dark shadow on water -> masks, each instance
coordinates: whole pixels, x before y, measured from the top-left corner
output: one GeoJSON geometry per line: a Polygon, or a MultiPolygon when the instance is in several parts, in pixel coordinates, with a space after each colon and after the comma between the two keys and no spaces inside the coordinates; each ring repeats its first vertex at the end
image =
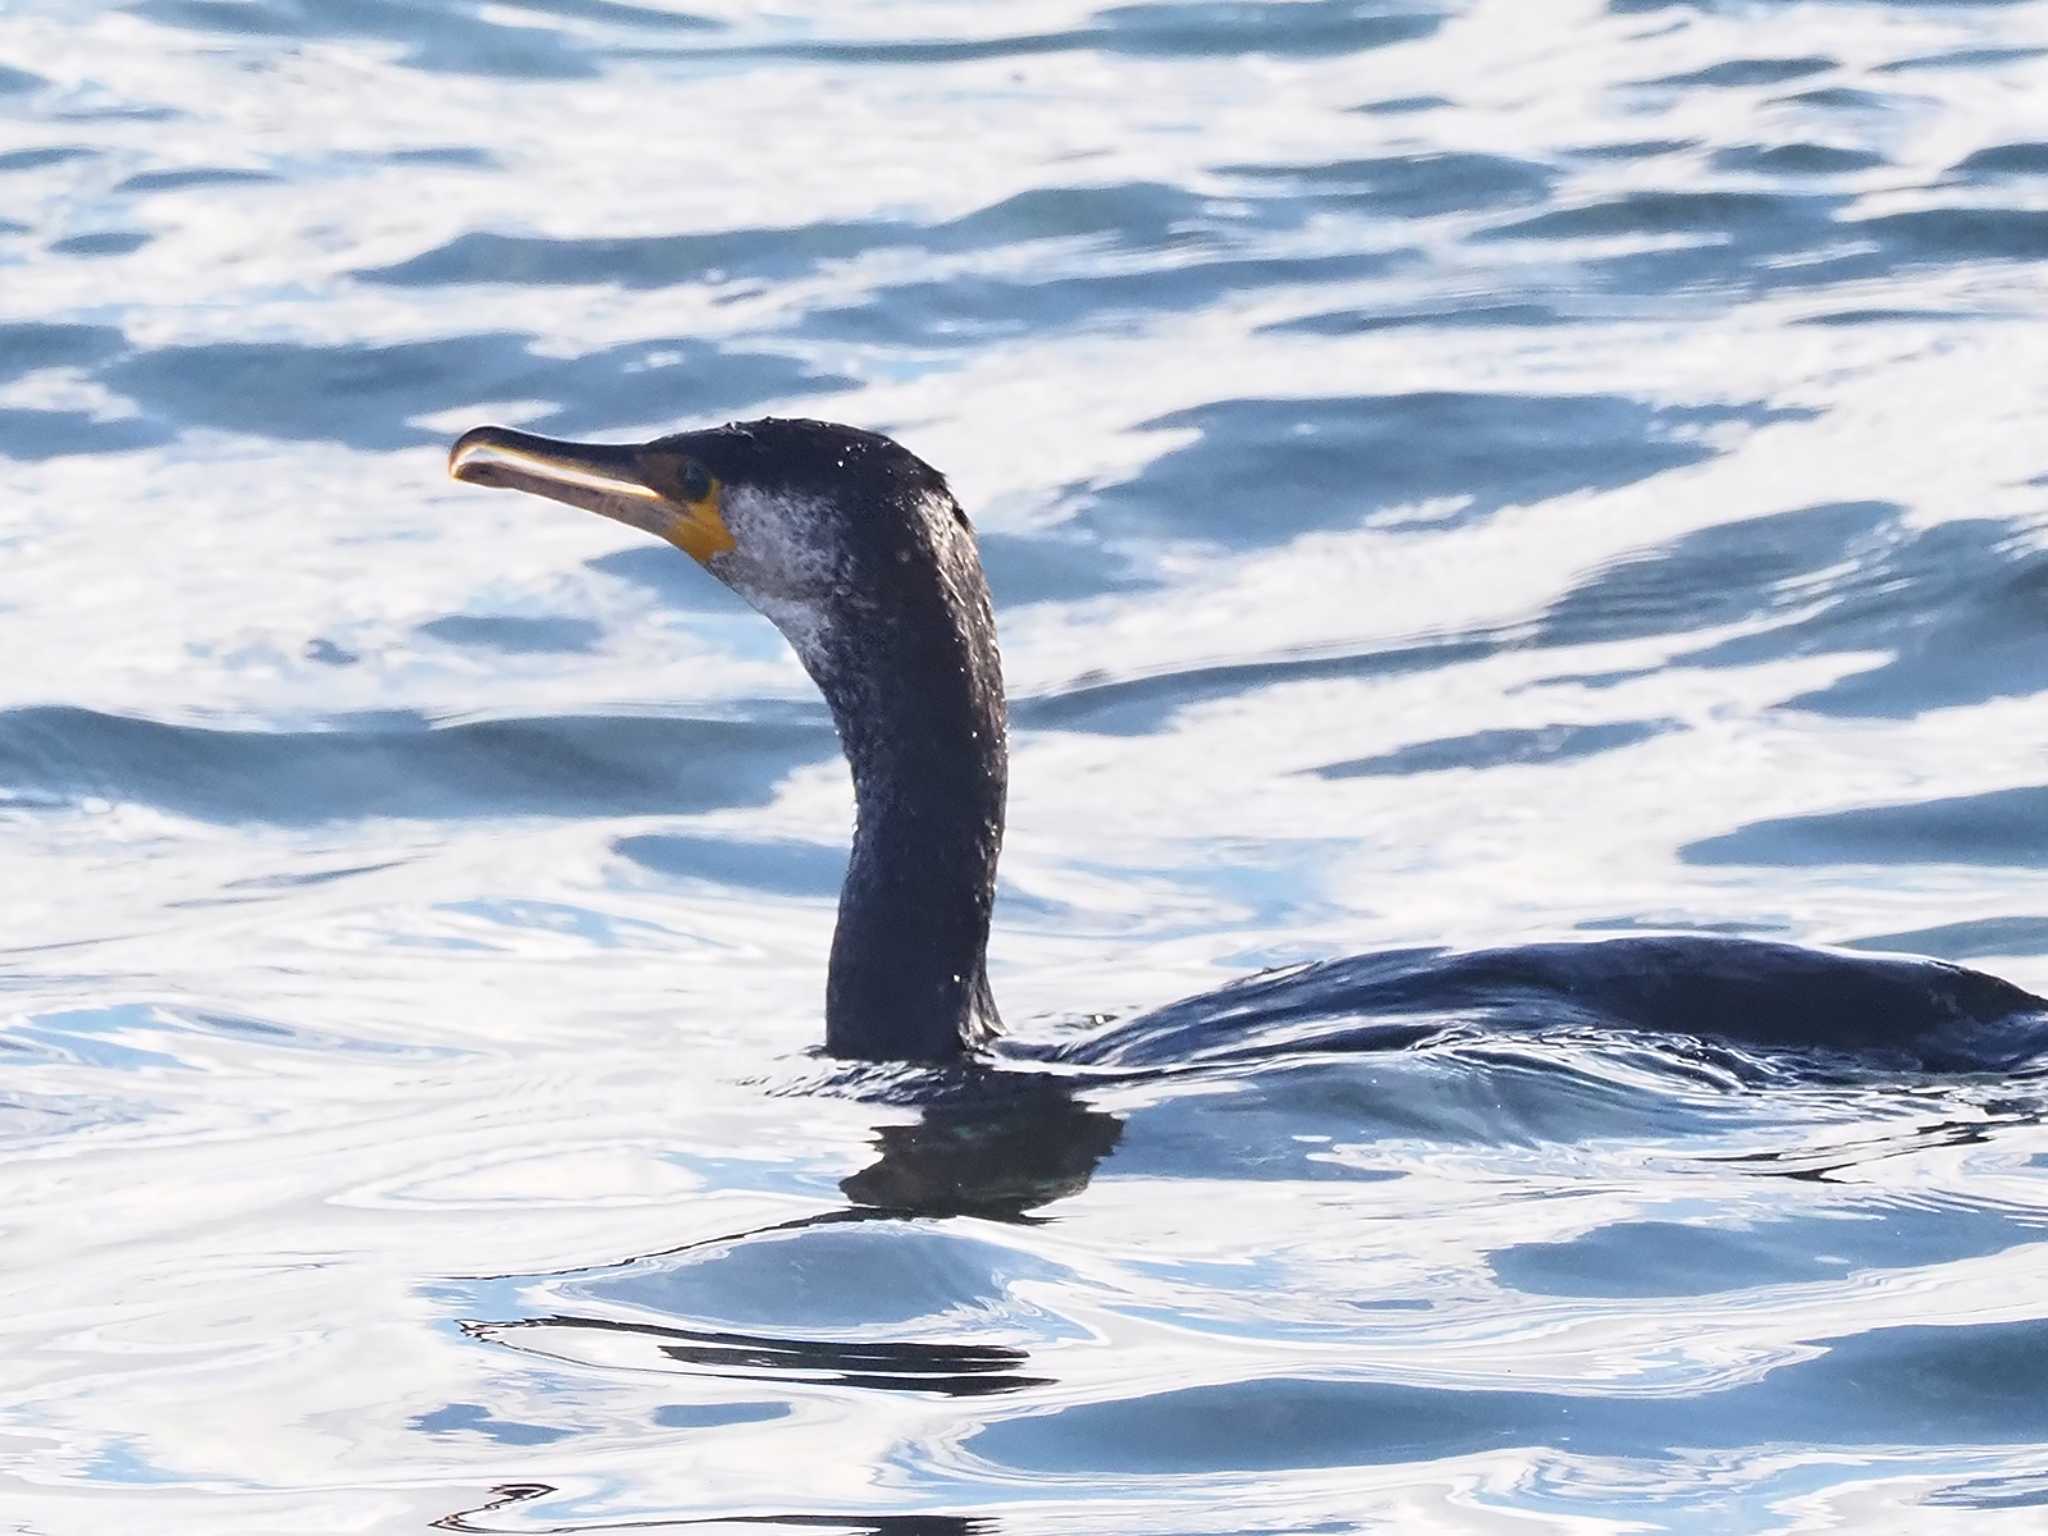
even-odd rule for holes
{"type": "MultiPolygon", "coordinates": [[[[24,172],[82,159],[98,158],[102,151],[83,145],[63,145],[11,151],[0,153],[0,174],[24,172]]],[[[12,328],[0,328],[1,334],[12,328]]]]}
{"type": "Polygon", "coordinates": [[[1031,280],[974,275],[877,287],[860,304],[810,313],[799,322],[794,333],[807,338],[884,344],[958,347],[994,337],[1037,335],[1120,317],[1190,312],[1257,289],[1354,281],[1384,275],[1412,259],[1405,253],[1358,252],[1316,256],[1232,256],[1133,270],[1101,271],[1031,280]]]}
{"type": "Polygon", "coordinates": [[[1318,777],[1331,780],[1371,776],[1398,776],[1447,770],[1542,765],[1573,761],[1639,744],[1683,727],[1673,719],[1573,725],[1557,725],[1528,729],[1499,729],[1413,744],[1378,756],[1330,764],[1311,770],[1318,777]]]}
{"type": "Polygon", "coordinates": [[[408,425],[408,420],[476,402],[543,400],[563,403],[523,424],[538,431],[569,435],[617,428],[620,423],[710,415],[775,398],[849,387],[851,380],[813,372],[798,361],[775,354],[733,352],[690,338],[637,341],[566,359],[537,356],[524,333],[474,334],[388,345],[251,342],[172,346],[140,351],[99,369],[105,385],[137,400],[155,421],[298,441],[331,441],[371,451],[445,442],[446,433],[408,425]]]}
{"type": "Polygon", "coordinates": [[[1676,1451],[1749,1447],[1762,1431],[1773,1444],[1826,1447],[2022,1445],[2048,1438],[2048,1323],[1890,1327],[1821,1341],[1821,1352],[1732,1387],[1670,1395],[1525,1392],[1432,1387],[1366,1380],[1266,1379],[1165,1391],[1150,1396],[1067,1406],[1053,1413],[996,1422],[967,1440],[964,1450],[1020,1475],[1168,1476],[1433,1461],[1515,1447],[1567,1447],[1575,1457],[1661,1460],[1676,1451]]]}
{"type": "Polygon", "coordinates": [[[1930,1506],[1987,1510],[2007,1510],[2048,1506],[2048,1474],[2031,1473],[2020,1475],[1973,1479],[1935,1490],[1925,1495],[1922,1502],[1930,1506]]]}
{"type": "Polygon", "coordinates": [[[1988,956],[2017,956],[2048,955],[2048,915],[1985,918],[1847,940],[1843,947],[1880,952],[1923,954],[1958,962],[1988,956]]]}
{"type": "Polygon", "coordinates": [[[1218,227],[1297,228],[1303,216],[1278,200],[1255,203],[1250,209],[1219,213],[1215,199],[1172,183],[1144,181],[1106,184],[1038,187],[1014,194],[948,222],[914,229],[910,242],[940,255],[1002,250],[1033,241],[1086,239],[1128,250],[1142,250],[1201,247],[1218,227]]]}
{"type": "MultiPolygon", "coordinates": [[[[2031,261],[2048,252],[2048,209],[1955,205],[1845,218],[1850,199],[1844,193],[1738,190],[1659,190],[1632,190],[1574,207],[1552,209],[1474,234],[1474,241],[1607,241],[1626,237],[1659,238],[1658,247],[1615,254],[1591,250],[1578,263],[1580,279],[1598,288],[1639,298],[1717,291],[1759,295],[1890,278],[1912,267],[1983,261],[2031,261]]],[[[1793,149],[1788,157],[1811,173],[1814,155],[1793,149]]]]}
{"type": "Polygon", "coordinates": [[[765,59],[840,65],[900,66],[957,64],[1079,52],[1157,59],[1235,58],[1262,55],[1296,58],[1338,57],[1429,37],[1444,23],[1444,14],[1395,0],[1262,0],[1254,5],[1238,0],[1157,0],[1153,3],[1119,5],[1099,11],[1084,23],[1061,31],[968,38],[896,39],[821,39],[662,50],[659,55],[738,60],[765,59]]]}
{"type": "Polygon", "coordinates": [[[1749,191],[1711,190],[1634,190],[1603,200],[1543,212],[1511,223],[1494,226],[1475,239],[1604,239],[1629,236],[1704,235],[1762,245],[1772,231],[1771,246],[1791,241],[1794,234],[1804,237],[1847,199],[1749,191]]]}
{"type": "Polygon", "coordinates": [[[53,255],[81,257],[115,257],[131,254],[149,243],[154,236],[146,232],[137,230],[113,230],[86,233],[53,241],[48,248],[53,255]]]}
{"type": "Polygon", "coordinates": [[[1451,99],[1434,95],[1414,95],[1389,98],[1359,104],[1347,110],[1362,114],[1378,116],[1399,116],[1410,115],[1453,106],[1451,99]]]}
{"type": "Polygon", "coordinates": [[[406,287],[491,284],[526,287],[601,283],[646,290],[685,282],[734,279],[783,280],[807,273],[826,262],[847,260],[873,250],[912,244],[915,226],[876,221],[852,223],[818,223],[792,228],[745,228],[696,234],[563,238],[470,232],[403,262],[355,272],[359,280],[406,287]]]}
{"type": "Polygon", "coordinates": [[[503,164],[496,154],[481,147],[451,145],[447,146],[430,146],[392,151],[379,157],[385,163],[395,165],[416,165],[470,169],[497,169],[503,164]]]}
{"type": "MultiPolygon", "coordinates": [[[[1493,1252],[1490,1265],[1503,1284],[1524,1295],[1612,1298],[1694,1296],[1730,1293],[1764,1286],[1839,1283],[1854,1272],[1946,1264],[1995,1255],[2041,1239],[2048,1224],[1998,1208],[1875,1202],[1863,1212],[1824,1207],[1820,1213],[1750,1221],[1744,1225],[1711,1226],[1659,1220],[1615,1221],[1565,1242],[1516,1244],[1493,1252]]],[[[1900,1155],[1958,1142],[1921,1134],[1901,1144],[1900,1155]]],[[[1869,1149],[1858,1148],[1854,1167],[1869,1167],[1869,1149]]]]}
{"type": "Polygon", "coordinates": [[[1337,56],[1413,41],[1433,35],[1447,16],[1406,0],[1275,0],[1250,5],[1237,0],[1157,0],[1153,3],[1117,5],[1098,12],[1094,19],[1104,31],[1101,44],[1107,51],[1166,57],[1237,56],[1244,53],[1305,57],[1337,56]]]}
{"type": "Polygon", "coordinates": [[[718,1428],[738,1424],[769,1422],[789,1416],[788,1404],[772,1402],[739,1404],[669,1404],[657,1409],[653,1421],[658,1427],[676,1429],[718,1428]]]}
{"type": "Polygon", "coordinates": [[[1501,1282],[1519,1292],[1534,1296],[1639,1297],[1698,1295],[1808,1279],[1836,1278],[1839,1271],[1812,1263],[1810,1255],[1790,1254],[1751,1231],[1716,1229],[1664,1221],[1617,1222],[1568,1242],[1523,1244],[1493,1252],[1489,1263],[1501,1282]]]}
{"type": "Polygon", "coordinates": [[[1804,142],[1795,142],[1770,145],[1741,145],[1718,150],[1709,162],[1719,170],[1783,176],[1806,176],[1848,174],[1873,169],[1887,163],[1882,155],[1866,150],[1804,142]]]}
{"type": "Polygon", "coordinates": [[[1139,430],[1196,430],[1199,438],[1156,459],[1134,478],[1100,491],[1076,522],[1106,536],[1205,538],[1235,549],[1273,546],[1312,530],[1353,525],[1388,507],[1438,501],[1452,504],[1431,526],[1457,526],[1512,505],[1526,505],[1569,493],[1620,488],[1713,457],[1719,450],[1698,435],[1707,428],[1761,426],[1810,418],[1813,413],[1762,405],[1666,407],[1619,395],[1541,395],[1429,392],[1378,396],[1224,400],[1146,421],[1139,430]]]}
{"type": "MultiPolygon", "coordinates": [[[[306,41],[360,38],[397,43],[406,49],[401,61],[418,70],[520,79],[580,79],[598,76],[604,50],[578,44],[573,34],[542,25],[500,24],[450,0],[348,0],[345,5],[312,0],[141,0],[130,8],[153,22],[199,31],[306,41]]],[[[554,16],[665,32],[711,30],[717,23],[684,12],[630,4],[620,0],[507,0],[505,11],[527,12],[537,20],[554,16]]]]}
{"type": "Polygon", "coordinates": [[[100,1003],[94,1006],[32,1013],[11,1019],[0,1033],[0,1050],[24,1059],[76,1063],[118,1072],[191,1069],[184,1041],[191,1040],[203,1050],[208,1043],[225,1037],[236,1044],[327,1059],[358,1054],[426,1060],[446,1055],[433,1050],[359,1039],[325,1030],[252,1017],[195,1009],[175,1000],[100,1003]]]}
{"type": "Polygon", "coordinates": [[[1624,557],[1591,574],[1553,604],[1539,626],[1539,644],[1569,644],[1669,635],[1738,624],[1752,632],[1673,656],[1671,666],[1752,667],[1798,656],[1889,651],[1893,659],[1787,701],[1790,707],[1843,716],[1907,718],[1931,709],[2048,692],[2048,558],[2034,525],[1968,518],[1915,529],[1902,506],[1882,501],[1828,504],[1708,527],[1657,550],[1624,557]]]}
{"type": "Polygon", "coordinates": [[[1421,152],[1381,157],[1292,164],[1227,164],[1215,167],[1217,173],[1288,191],[1293,199],[1311,206],[1349,209],[1380,216],[1425,217],[1454,213],[1486,211],[1541,201],[1551,193],[1558,174],[1548,165],[1506,156],[1472,152],[1421,152]]]}
{"type": "Polygon", "coordinates": [[[1141,735],[1157,731],[1180,710],[1201,701],[1231,696],[1278,683],[1326,677],[1390,676],[1431,670],[1492,655],[1505,643],[1501,637],[1486,635],[1451,639],[1430,638],[1333,656],[1302,656],[1189,668],[1156,675],[1116,679],[1089,674],[1055,691],[1012,699],[1010,713],[1013,723],[1027,728],[1084,730],[1114,735],[1141,735]]]}
{"type": "Polygon", "coordinates": [[[590,621],[559,616],[533,617],[526,616],[455,614],[417,625],[416,634],[451,645],[481,648],[507,654],[561,654],[588,653],[596,648],[603,635],[602,626],[590,621]]]}
{"type": "Polygon", "coordinates": [[[1773,57],[1727,59],[1692,72],[1639,82],[1648,87],[1743,87],[1772,85],[1825,72],[1838,67],[1838,60],[1823,56],[1773,57]]]}
{"type": "Polygon", "coordinates": [[[1876,242],[1881,248],[1896,251],[1901,262],[1948,264],[1979,260],[2037,261],[2048,255],[2048,209],[1954,206],[1905,211],[1844,222],[1845,233],[1876,242]]]}
{"type": "Polygon", "coordinates": [[[1951,167],[1953,173],[1964,176],[1981,175],[2007,176],[2012,175],[2048,175],[2048,142],[2031,141],[1999,145],[1975,151],[1951,167]]]}
{"type": "Polygon", "coordinates": [[[301,825],[361,817],[458,818],[516,815],[608,816],[687,811],[765,802],[784,773],[835,750],[827,725],[629,716],[571,716],[435,725],[405,714],[345,717],[322,729],[291,731],[221,730],[53,706],[0,711],[0,783],[40,804],[74,804],[88,797],[146,805],[208,822],[301,825]]]}
{"type": "Polygon", "coordinates": [[[843,881],[848,855],[843,846],[679,833],[630,835],[613,841],[613,852],[645,869],[666,877],[704,881],[725,889],[753,890],[788,896],[831,897],[843,881]]]}
{"type": "Polygon", "coordinates": [[[2003,64],[2027,62],[2048,56],[2048,49],[2028,47],[1987,47],[1964,49],[1910,57],[1874,66],[1873,73],[1890,74],[1949,69],[1977,69],[1994,67],[2003,64]]]}
{"type": "Polygon", "coordinates": [[[142,172],[130,176],[115,185],[113,192],[135,194],[168,192],[200,187],[278,183],[282,178],[269,172],[248,169],[211,167],[142,172]]]}
{"type": "Polygon", "coordinates": [[[1806,107],[1849,115],[1887,116],[1900,106],[1898,98],[1879,92],[1844,86],[1816,88],[1774,99],[1769,105],[1806,107]]]}
{"type": "Polygon", "coordinates": [[[1322,336],[1342,336],[1411,328],[1442,328],[1475,329],[1493,327],[1534,328],[1566,324],[1567,316],[1547,305],[1532,303],[1497,303],[1478,301],[1455,306],[1414,310],[1352,309],[1321,312],[1287,320],[1270,322],[1258,328],[1260,334],[1304,334],[1322,336]]]}
{"type": "MultiPolygon", "coordinates": [[[[563,238],[471,232],[401,263],[357,272],[359,279],[401,286],[493,283],[524,286],[604,283],[644,290],[688,282],[781,282],[888,249],[951,256],[1007,250],[1031,241],[1088,239],[1125,250],[1170,249],[1201,241],[1189,231],[1217,225],[1211,198],[1157,181],[1115,184],[1045,187],[1017,193],[958,218],[929,225],[903,220],[820,221],[792,227],[759,226],[662,235],[563,238]]],[[[1277,197],[1234,219],[1258,227],[1296,227],[1304,216],[1277,197]]]]}
{"type": "Polygon", "coordinates": [[[1692,933],[1744,938],[1780,938],[1788,931],[1788,924],[1767,919],[1749,920],[1728,919],[1699,921],[1653,918],[1633,914],[1626,916],[1588,918],[1573,924],[1573,932],[1600,934],[1649,934],[1692,933]]]}
{"type": "Polygon", "coordinates": [[[2014,788],[1973,795],[1756,821],[1730,833],[1684,845],[1679,854],[1686,863],[1702,865],[1807,866],[1916,863],[2014,868],[2048,867],[2048,786],[2014,788]]]}
{"type": "Polygon", "coordinates": [[[107,122],[116,123],[158,123],[182,120],[190,114],[173,108],[137,102],[101,107],[54,110],[49,114],[53,121],[85,123],[107,122]]]}
{"type": "Polygon", "coordinates": [[[1985,318],[1981,314],[1965,311],[1951,311],[1894,307],[1862,307],[1810,314],[1793,319],[1789,324],[1830,327],[1904,323],[1952,322],[1960,320],[1985,318]]]}
{"type": "Polygon", "coordinates": [[[1581,146],[1570,152],[1578,158],[1597,162],[1612,161],[1626,162],[1667,157],[1700,148],[1700,140],[1690,138],[1663,138],[1659,139],[1627,139],[1581,146]]]}
{"type": "Polygon", "coordinates": [[[1801,612],[1811,601],[1813,579],[1845,563],[1861,564],[1866,551],[1882,546],[1906,517],[1906,508],[1891,502],[1845,502],[1827,504],[1705,527],[1658,548],[1624,555],[1589,573],[1551,605],[1538,625],[1541,643],[1567,646],[1690,633],[1801,612]]]}
{"type": "Polygon", "coordinates": [[[517,1446],[546,1444],[568,1438],[573,1432],[565,1428],[497,1419],[482,1405],[470,1403],[450,1403],[437,1410],[415,1417],[407,1427],[430,1435],[447,1436],[470,1434],[505,1445],[517,1446]]]}
{"type": "Polygon", "coordinates": [[[1474,234],[1473,241],[1611,242],[1620,239],[1657,240],[1655,247],[1610,254],[1597,246],[1577,259],[1576,284],[1638,300],[1653,296],[1688,296],[1710,291],[1762,294],[1886,276],[1905,258],[1882,245],[1867,251],[1854,246],[1856,225],[1836,219],[1850,198],[1844,193],[1720,189],[1634,190],[1571,207],[1553,209],[1474,234]]]}
{"type": "Polygon", "coordinates": [[[0,407],[0,458],[32,462],[68,456],[116,453],[158,447],[168,441],[171,434],[155,422],[125,418],[103,420],[82,412],[0,407]]]}
{"type": "Polygon", "coordinates": [[[1375,277],[1410,259],[1398,253],[1359,250],[1323,255],[1261,254],[1251,237],[1300,227],[1316,210],[1288,187],[1266,196],[1220,199],[1154,181],[1030,189],[952,220],[926,225],[904,220],[825,221],[794,227],[752,227],[663,235],[564,239],[474,231],[398,264],[356,273],[363,280],[405,286],[493,283],[519,286],[610,283],[648,289],[684,283],[773,285],[878,252],[901,251],[940,257],[1011,251],[1034,240],[1080,242],[1067,268],[1030,276],[976,271],[877,284],[854,302],[803,314],[788,329],[796,337],[954,350],[982,336],[1050,332],[1120,315],[1185,311],[1247,289],[1375,277]],[[1163,258],[1141,271],[1109,257],[1152,252],[1163,258]]]}
{"type": "Polygon", "coordinates": [[[127,341],[120,329],[100,325],[27,322],[0,325],[0,382],[6,382],[44,368],[83,368],[92,366],[122,351],[127,341]]]}

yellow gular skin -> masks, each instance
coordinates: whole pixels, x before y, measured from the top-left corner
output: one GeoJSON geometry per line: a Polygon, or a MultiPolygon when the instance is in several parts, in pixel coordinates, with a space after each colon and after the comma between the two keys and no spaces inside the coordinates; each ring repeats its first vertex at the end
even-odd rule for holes
{"type": "Polygon", "coordinates": [[[666,535],[669,541],[701,563],[736,547],[736,541],[723,519],[721,508],[722,484],[714,479],[708,494],[696,501],[675,500],[677,515],[666,535]]]}

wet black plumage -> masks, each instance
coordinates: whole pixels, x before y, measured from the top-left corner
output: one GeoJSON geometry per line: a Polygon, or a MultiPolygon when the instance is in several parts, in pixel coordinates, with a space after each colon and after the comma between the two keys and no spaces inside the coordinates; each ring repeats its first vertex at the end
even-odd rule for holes
{"type": "Polygon", "coordinates": [[[857,819],[832,950],[826,1009],[828,1050],[839,1055],[937,1058],[990,1038],[999,1023],[984,959],[1007,803],[1007,738],[1001,666],[991,602],[968,519],[938,472],[888,438],[811,421],[768,420],[680,439],[719,479],[812,499],[830,524],[839,559],[838,602],[804,661],[830,708],[854,781],[857,819]]]}
{"type": "MultiPolygon", "coordinates": [[[[764,419],[617,448],[561,443],[488,427],[464,436],[450,460],[459,477],[542,492],[656,532],[680,544],[784,630],[828,703],[853,775],[857,820],[832,949],[826,1011],[826,1048],[837,1056],[945,1060],[990,1042],[998,1023],[985,960],[1008,785],[1004,693],[994,616],[970,524],[939,472],[886,436],[819,421],[764,419]]],[[[1892,1065],[1939,1070],[2009,1070],[2048,1048],[2048,1004],[2004,982],[1944,963],[1706,936],[1649,936],[1471,952],[1411,951],[1339,961],[1197,997],[1043,1054],[1110,1067],[1249,1057],[1282,1050],[1399,1047],[1454,1028],[1590,1027],[1676,1032],[1762,1049],[1860,1053],[1892,1065]]]]}

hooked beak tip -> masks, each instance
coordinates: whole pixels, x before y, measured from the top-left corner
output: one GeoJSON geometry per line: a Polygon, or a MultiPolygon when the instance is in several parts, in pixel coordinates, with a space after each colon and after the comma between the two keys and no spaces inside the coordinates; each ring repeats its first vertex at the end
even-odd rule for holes
{"type": "Polygon", "coordinates": [[[495,463],[487,456],[490,450],[501,442],[502,429],[485,426],[468,430],[451,446],[447,462],[447,471],[453,479],[467,483],[490,485],[499,482],[494,472],[495,463]]]}

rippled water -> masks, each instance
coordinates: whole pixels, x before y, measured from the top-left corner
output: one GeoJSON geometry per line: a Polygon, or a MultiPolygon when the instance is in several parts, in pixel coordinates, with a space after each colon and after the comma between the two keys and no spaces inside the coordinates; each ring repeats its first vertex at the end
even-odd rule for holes
{"type": "Polygon", "coordinates": [[[992,969],[1011,1026],[1035,1041],[1303,957],[1666,928],[1926,952],[2048,989],[2048,8],[2033,4],[1324,1],[671,8],[659,0],[10,0],[0,8],[0,1146],[0,1528],[37,1533],[770,1528],[897,1532],[2037,1530],[2048,1515],[2048,1091],[2038,1079],[1812,1072],[1768,1056],[1577,1030],[1136,1074],[848,1072],[811,1056],[850,799],[825,717],[778,638],[675,555],[591,518],[446,482],[444,443],[477,420],[617,437],[779,410],[885,427],[947,471],[984,532],[1015,700],[1014,808],[992,969]]]}

